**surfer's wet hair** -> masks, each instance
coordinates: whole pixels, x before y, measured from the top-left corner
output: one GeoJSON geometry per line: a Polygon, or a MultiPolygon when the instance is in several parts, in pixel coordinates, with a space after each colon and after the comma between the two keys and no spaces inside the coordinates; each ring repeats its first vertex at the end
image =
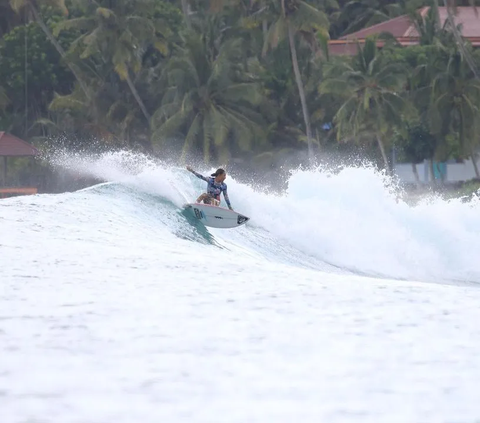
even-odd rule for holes
{"type": "Polygon", "coordinates": [[[210,175],[213,177],[215,177],[226,173],[224,169],[220,168],[219,168],[215,171],[216,172],[210,175]]]}

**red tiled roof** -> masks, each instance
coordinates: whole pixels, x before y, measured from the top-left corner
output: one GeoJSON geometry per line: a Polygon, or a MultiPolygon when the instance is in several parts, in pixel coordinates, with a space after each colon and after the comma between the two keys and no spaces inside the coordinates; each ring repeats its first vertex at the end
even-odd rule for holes
{"type": "Polygon", "coordinates": [[[382,32],[390,32],[393,36],[398,37],[406,36],[407,33],[414,27],[408,15],[404,15],[393,19],[380,23],[345,36],[340,38],[340,40],[347,40],[364,39],[369,36],[374,34],[378,34],[382,32]]]}
{"type": "Polygon", "coordinates": [[[24,141],[10,134],[5,133],[0,131],[0,156],[34,156],[40,153],[36,148],[24,141]]]}
{"type": "MultiPolygon", "coordinates": [[[[419,35],[408,15],[403,15],[398,17],[345,36],[337,40],[331,40],[329,43],[329,49],[331,54],[355,54],[357,50],[356,42],[363,44],[365,38],[371,35],[386,32],[391,33],[397,40],[400,44],[405,46],[418,44],[419,35]]],[[[474,7],[457,7],[455,14],[455,25],[461,25],[461,33],[463,37],[467,39],[476,47],[480,47],[480,12],[476,14],[474,7]]],[[[442,27],[447,18],[447,9],[439,6],[438,11],[442,27]]],[[[425,16],[430,7],[424,7],[419,10],[420,16],[425,16]]],[[[381,46],[384,45],[380,40],[376,45],[381,46]]]]}
{"type": "MultiPolygon", "coordinates": [[[[455,15],[455,25],[461,25],[461,33],[463,37],[469,38],[471,37],[476,38],[480,37],[480,12],[477,6],[477,13],[475,13],[475,8],[471,7],[457,7],[455,15]]],[[[440,22],[444,23],[447,19],[447,9],[444,7],[440,7],[439,12],[440,22]]],[[[414,34],[418,35],[417,33],[414,34]]]]}

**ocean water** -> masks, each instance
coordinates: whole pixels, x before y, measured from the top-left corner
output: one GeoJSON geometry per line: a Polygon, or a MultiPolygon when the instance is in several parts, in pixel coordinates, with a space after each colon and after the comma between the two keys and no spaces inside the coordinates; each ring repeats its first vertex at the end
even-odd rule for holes
{"type": "Polygon", "coordinates": [[[72,155],[57,158],[57,165],[106,182],[72,193],[18,197],[0,201],[0,423],[4,423],[321,422],[418,422],[473,423],[480,420],[480,203],[430,199],[411,207],[401,200],[393,183],[370,168],[348,168],[332,173],[323,170],[291,172],[287,190],[280,195],[227,178],[233,208],[251,217],[247,225],[231,230],[208,229],[186,218],[180,207],[200,194],[206,184],[183,169],[123,152],[90,158],[72,155]]]}

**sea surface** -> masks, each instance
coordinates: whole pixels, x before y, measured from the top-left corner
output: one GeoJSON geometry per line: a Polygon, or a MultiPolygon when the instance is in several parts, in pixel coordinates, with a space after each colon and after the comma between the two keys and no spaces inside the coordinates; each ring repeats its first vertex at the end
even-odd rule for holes
{"type": "MultiPolygon", "coordinates": [[[[260,180],[256,185],[242,184],[230,176],[226,179],[233,208],[252,218],[244,227],[228,230],[205,228],[186,216],[181,205],[194,200],[206,185],[185,170],[123,152],[89,157],[63,157],[56,165],[105,182],[77,192],[19,197],[0,201],[0,423],[341,423],[346,422],[399,423],[477,423],[480,419],[480,202],[430,198],[412,207],[400,198],[394,184],[370,168],[348,168],[332,173],[318,169],[293,171],[283,194],[269,192],[260,180]]],[[[214,169],[198,168],[206,175],[214,169]]]]}

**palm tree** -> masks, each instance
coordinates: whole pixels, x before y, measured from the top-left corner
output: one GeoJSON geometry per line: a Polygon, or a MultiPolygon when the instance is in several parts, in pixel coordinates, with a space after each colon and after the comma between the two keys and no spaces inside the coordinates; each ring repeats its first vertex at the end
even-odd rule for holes
{"type": "MultiPolygon", "coordinates": [[[[429,49],[425,63],[418,65],[411,74],[415,80],[411,87],[411,93],[424,126],[430,128],[431,134],[435,136],[432,144],[433,148],[430,165],[432,174],[433,157],[446,159],[451,149],[448,142],[448,134],[457,133],[460,144],[460,149],[472,157],[474,167],[478,177],[478,170],[474,158],[473,143],[466,141],[475,139],[477,127],[479,100],[478,93],[479,81],[477,77],[475,60],[469,46],[464,44],[452,30],[452,21],[448,18],[441,29],[439,25],[438,16],[438,6],[435,2],[424,19],[417,15],[412,17],[420,36],[420,44],[429,49]]],[[[454,12],[454,7],[450,6],[454,12]]]]}
{"type": "Polygon", "coordinates": [[[330,76],[319,85],[319,93],[339,95],[344,100],[336,114],[334,120],[337,126],[337,137],[341,139],[351,136],[356,137],[362,135],[371,134],[376,138],[386,169],[390,170],[389,164],[385,149],[386,136],[391,128],[395,125],[401,126],[401,113],[405,106],[405,101],[398,93],[402,88],[404,78],[402,68],[394,63],[384,63],[377,49],[375,38],[366,39],[363,49],[358,44],[358,52],[351,63],[343,61],[339,64],[333,64],[328,72],[330,76]]]}
{"type": "Polygon", "coordinates": [[[433,80],[432,85],[431,100],[432,104],[431,113],[432,127],[436,133],[445,137],[449,130],[458,133],[461,150],[471,156],[477,177],[480,177],[479,171],[475,159],[474,149],[475,141],[479,134],[480,108],[480,81],[471,69],[461,52],[457,51],[449,57],[445,70],[438,73],[433,80]]]}
{"type": "MultiPolygon", "coordinates": [[[[98,54],[112,63],[116,72],[122,80],[125,80],[145,118],[150,123],[151,117],[132,80],[131,73],[136,74],[141,70],[141,60],[147,44],[153,44],[158,51],[167,54],[167,43],[161,35],[169,35],[169,28],[165,26],[164,22],[147,17],[152,2],[148,0],[116,0],[113,8],[97,7],[94,14],[86,17],[82,17],[61,22],[56,29],[57,35],[62,29],[75,28],[85,31],[72,45],[72,50],[78,48],[82,50],[80,58],[86,59],[98,54]]],[[[105,1],[96,2],[97,4],[110,3],[105,1]]]]}
{"type": "Polygon", "coordinates": [[[435,3],[424,16],[420,15],[416,9],[410,11],[409,15],[419,35],[419,46],[410,47],[404,52],[409,54],[407,60],[408,72],[407,70],[406,98],[414,105],[415,111],[411,118],[405,120],[401,134],[397,135],[397,140],[402,147],[406,159],[412,162],[412,168],[417,179],[415,163],[428,159],[431,178],[434,179],[434,159],[439,157],[441,151],[446,152],[449,148],[446,137],[441,135],[441,131],[433,131],[431,122],[432,96],[432,81],[438,73],[442,71],[448,58],[448,50],[456,48],[453,36],[447,29],[448,24],[440,25],[438,10],[435,3]]]}
{"type": "Polygon", "coordinates": [[[170,60],[165,73],[168,88],[162,101],[162,105],[155,113],[152,119],[153,133],[153,141],[161,145],[169,136],[186,133],[182,154],[182,160],[193,149],[203,149],[204,162],[209,163],[212,153],[223,161],[227,160],[231,152],[229,141],[233,142],[233,147],[246,152],[265,140],[263,119],[254,109],[262,100],[260,88],[256,82],[243,77],[241,44],[239,40],[226,41],[221,47],[217,58],[209,57],[204,41],[199,34],[189,33],[185,38],[185,46],[181,55],[170,60]]]}
{"type": "Polygon", "coordinates": [[[350,0],[341,8],[341,12],[337,18],[338,24],[345,28],[341,34],[348,34],[359,30],[363,28],[369,27],[401,15],[405,13],[407,1],[403,0],[381,0],[350,0]]]}
{"type": "Polygon", "coordinates": [[[42,17],[39,9],[42,5],[55,7],[61,11],[66,16],[69,14],[65,4],[65,0],[10,0],[10,3],[13,10],[19,13],[23,10],[32,15],[34,19],[43,31],[51,43],[52,43],[75,77],[83,92],[88,99],[90,95],[88,89],[81,77],[79,71],[73,63],[66,59],[66,54],[63,48],[47,26],[42,17]]]}
{"type": "MultiPolygon", "coordinates": [[[[77,89],[69,95],[56,95],[49,106],[49,111],[53,113],[51,119],[40,119],[37,123],[45,126],[49,129],[66,133],[91,134],[107,143],[130,143],[140,141],[135,135],[142,131],[145,127],[144,118],[139,108],[131,106],[132,97],[130,91],[123,89],[123,85],[119,83],[119,77],[111,71],[111,67],[105,64],[97,69],[98,77],[90,80],[92,95],[88,102],[77,89]]],[[[150,150],[150,145],[141,142],[143,148],[150,150]]]]}
{"type": "MultiPolygon", "coordinates": [[[[462,37],[459,29],[455,23],[455,18],[454,18],[456,6],[454,1],[450,0],[443,0],[443,4],[447,11],[447,20],[450,26],[458,47],[464,59],[468,64],[476,79],[480,79],[480,74],[476,64],[471,54],[468,50],[465,42],[462,37]]],[[[475,1],[469,0],[470,6],[475,6],[475,1]]],[[[438,10],[438,0],[435,0],[436,7],[438,10]]],[[[474,12],[477,13],[476,7],[474,12]]]]}
{"type": "MultiPolygon", "coordinates": [[[[285,66],[291,59],[290,51],[288,43],[282,43],[263,60],[257,72],[261,79],[268,98],[266,102],[260,106],[260,111],[270,124],[267,133],[267,137],[273,147],[281,149],[291,147],[300,142],[307,142],[305,131],[300,129],[303,116],[298,89],[295,82],[293,67],[285,66]]],[[[310,49],[305,48],[298,50],[300,62],[310,64],[308,59],[311,55],[310,49]]],[[[300,69],[305,78],[309,76],[308,65],[300,69]]],[[[307,101],[311,104],[309,96],[308,81],[304,88],[307,101]]]]}
{"type": "Polygon", "coordinates": [[[299,67],[295,37],[298,32],[308,36],[315,32],[321,33],[324,37],[328,37],[328,18],[323,12],[309,5],[306,1],[298,0],[281,0],[281,8],[274,2],[270,4],[273,14],[274,20],[269,29],[266,40],[264,50],[264,55],[269,47],[275,48],[281,40],[288,38],[295,79],[301,102],[307,138],[309,157],[311,162],[313,160],[312,135],[309,112],[301,74],[299,67]]]}
{"type": "Polygon", "coordinates": [[[419,45],[424,46],[433,46],[440,49],[443,49],[447,46],[453,44],[452,34],[447,31],[447,21],[442,25],[440,24],[439,19],[438,7],[435,3],[427,12],[424,16],[420,14],[417,9],[411,10],[409,12],[409,16],[419,35],[419,45]]]}

